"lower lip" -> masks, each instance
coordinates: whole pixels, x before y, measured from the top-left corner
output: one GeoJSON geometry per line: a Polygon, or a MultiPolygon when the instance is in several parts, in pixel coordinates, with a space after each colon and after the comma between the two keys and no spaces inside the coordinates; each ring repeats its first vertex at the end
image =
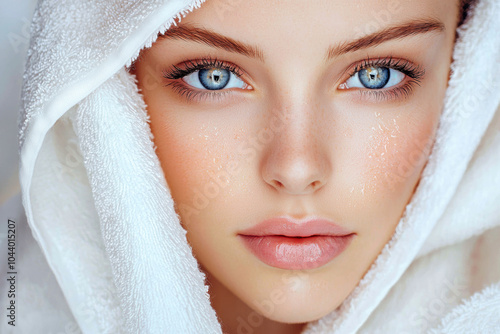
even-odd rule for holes
{"type": "Polygon", "coordinates": [[[258,236],[239,235],[248,249],[263,262],[274,267],[291,270],[310,269],[321,267],[329,262],[343,251],[347,247],[354,236],[354,234],[343,236],[332,236],[322,235],[306,237],[290,237],[274,235],[258,236]]]}

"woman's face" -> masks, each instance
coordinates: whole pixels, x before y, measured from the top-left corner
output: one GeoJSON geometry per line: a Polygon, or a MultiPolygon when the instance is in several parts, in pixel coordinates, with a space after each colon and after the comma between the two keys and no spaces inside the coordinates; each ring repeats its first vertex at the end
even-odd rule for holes
{"type": "Polygon", "coordinates": [[[327,1],[288,0],[224,1],[209,0],[184,18],[151,47],[142,53],[134,69],[148,109],[157,153],[193,252],[210,279],[213,306],[221,311],[228,300],[234,302],[228,312],[235,312],[246,307],[271,320],[287,323],[300,323],[317,319],[337,308],[358,283],[392,235],[415,189],[433,143],[447,83],[458,14],[457,1],[405,1],[401,0],[327,1]],[[333,221],[348,237],[331,237],[308,226],[300,239],[297,235],[275,237],[285,226],[276,221],[273,232],[246,231],[272,217],[287,217],[302,222],[312,217],[333,221]],[[318,236],[307,235],[308,228],[318,236]]]}

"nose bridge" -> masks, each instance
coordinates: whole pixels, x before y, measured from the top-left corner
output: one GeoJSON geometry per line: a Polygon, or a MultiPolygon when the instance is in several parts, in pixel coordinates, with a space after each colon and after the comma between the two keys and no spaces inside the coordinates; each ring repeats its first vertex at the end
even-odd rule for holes
{"type": "Polygon", "coordinates": [[[314,136],[311,130],[312,119],[314,112],[310,110],[311,106],[305,98],[296,98],[285,103],[278,104],[274,109],[272,113],[274,120],[278,119],[282,121],[282,128],[277,131],[276,139],[274,142],[274,149],[279,149],[279,151],[293,150],[298,154],[300,150],[304,150],[308,145],[309,147],[314,140],[314,136]]]}
{"type": "Polygon", "coordinates": [[[293,194],[305,194],[317,190],[326,183],[329,166],[328,157],[322,147],[318,133],[313,127],[318,124],[315,119],[318,113],[312,99],[304,90],[286,93],[275,103],[267,123],[269,129],[273,132],[272,139],[267,145],[263,158],[262,171],[263,179],[278,191],[293,194]]]}

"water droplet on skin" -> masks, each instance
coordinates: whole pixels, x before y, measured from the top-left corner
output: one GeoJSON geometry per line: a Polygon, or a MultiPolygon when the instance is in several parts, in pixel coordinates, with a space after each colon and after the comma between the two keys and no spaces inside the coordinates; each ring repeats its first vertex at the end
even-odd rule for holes
{"type": "Polygon", "coordinates": [[[397,124],[396,119],[393,119],[393,123],[395,127],[395,129],[399,134],[400,132],[399,125],[397,124]]]}

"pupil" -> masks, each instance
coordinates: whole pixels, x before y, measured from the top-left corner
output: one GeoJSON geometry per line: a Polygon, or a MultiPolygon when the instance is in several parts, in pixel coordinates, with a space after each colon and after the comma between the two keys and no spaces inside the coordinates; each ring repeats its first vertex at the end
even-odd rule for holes
{"type": "Polygon", "coordinates": [[[371,80],[372,80],[376,79],[377,75],[377,71],[378,73],[377,69],[371,68],[369,74],[371,80]]]}

